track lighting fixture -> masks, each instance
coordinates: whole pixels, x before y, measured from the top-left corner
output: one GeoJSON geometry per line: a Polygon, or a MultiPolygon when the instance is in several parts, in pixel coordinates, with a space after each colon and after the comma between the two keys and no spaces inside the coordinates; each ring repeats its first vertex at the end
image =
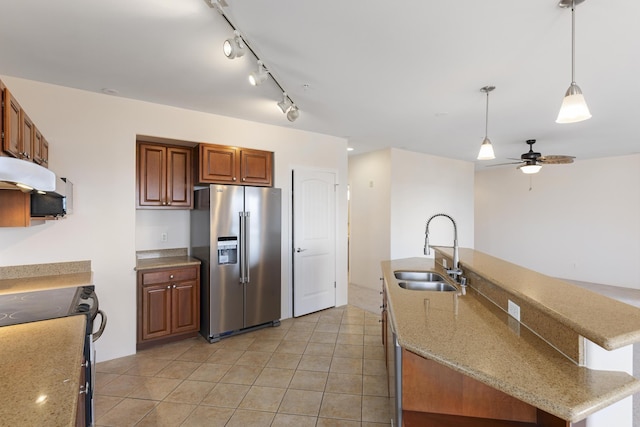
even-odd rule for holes
{"type": "Polygon", "coordinates": [[[297,106],[296,105],[292,105],[286,115],[288,120],[291,122],[294,122],[299,116],[299,110],[297,106]]]}
{"type": "Polygon", "coordinates": [[[225,40],[223,44],[223,51],[226,57],[230,59],[238,58],[243,56],[245,52],[245,46],[241,36],[238,31],[234,31],[234,37],[225,40]]]}
{"type": "Polygon", "coordinates": [[[480,89],[482,92],[486,93],[486,104],[485,127],[485,136],[483,141],[481,145],[479,153],[477,157],[478,160],[490,160],[495,159],[494,151],[490,140],[488,137],[488,122],[489,100],[489,93],[495,89],[495,86],[486,86],[480,89]]]}
{"type": "Polygon", "coordinates": [[[259,85],[265,81],[268,76],[268,72],[264,66],[263,62],[260,60],[257,61],[257,70],[249,74],[249,81],[251,85],[255,86],[259,85]]]}
{"type": "Polygon", "coordinates": [[[300,113],[298,108],[295,104],[294,100],[289,97],[282,86],[271,72],[267,68],[249,43],[241,37],[240,32],[226,14],[224,9],[229,6],[225,0],[204,0],[205,3],[212,9],[218,12],[231,28],[234,32],[234,36],[225,40],[223,44],[223,52],[227,58],[232,59],[242,57],[247,50],[256,58],[258,66],[256,71],[250,73],[249,78],[250,84],[256,86],[261,84],[269,77],[283,93],[283,97],[282,101],[277,103],[278,107],[286,114],[288,120],[292,122],[298,118],[300,113]]]}
{"type": "Polygon", "coordinates": [[[572,47],[571,70],[571,84],[566,92],[557,118],[555,123],[573,123],[583,121],[592,117],[581,90],[575,81],[575,6],[585,0],[561,0],[559,6],[563,8],[571,7],[572,21],[572,30],[571,35],[572,47]]]}
{"type": "Polygon", "coordinates": [[[293,105],[286,93],[283,93],[283,97],[282,101],[278,102],[277,105],[279,107],[283,114],[287,113],[287,112],[292,106],[293,105]]]}

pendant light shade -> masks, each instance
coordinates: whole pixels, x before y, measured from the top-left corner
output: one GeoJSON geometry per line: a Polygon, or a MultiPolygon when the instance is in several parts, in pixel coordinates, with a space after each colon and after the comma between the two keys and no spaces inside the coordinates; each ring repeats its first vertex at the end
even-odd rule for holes
{"type": "Polygon", "coordinates": [[[480,89],[482,92],[486,93],[486,103],[485,126],[485,136],[483,141],[481,145],[477,160],[490,160],[495,159],[495,156],[492,144],[488,136],[488,121],[489,99],[489,93],[496,88],[493,86],[486,86],[480,89]]]}
{"type": "Polygon", "coordinates": [[[495,159],[495,156],[493,148],[491,142],[486,136],[482,143],[480,149],[477,159],[480,160],[488,160],[495,159]]]}
{"type": "Polygon", "coordinates": [[[575,5],[581,3],[585,0],[562,0],[558,6],[565,8],[570,7],[572,15],[572,39],[571,80],[571,84],[566,92],[557,118],[555,123],[573,123],[583,121],[592,117],[581,90],[575,81],[575,5]]]}

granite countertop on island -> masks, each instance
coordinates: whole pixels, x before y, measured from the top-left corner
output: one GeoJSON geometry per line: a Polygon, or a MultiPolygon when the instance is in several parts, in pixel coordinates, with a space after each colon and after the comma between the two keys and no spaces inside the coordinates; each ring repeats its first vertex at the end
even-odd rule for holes
{"type": "Polygon", "coordinates": [[[0,381],[4,390],[0,412],[1,424],[9,426],[75,426],[80,383],[80,373],[83,356],[86,316],[81,315],[8,326],[0,327],[0,381]]]}
{"type": "MultiPolygon", "coordinates": [[[[394,270],[423,270],[438,271],[433,259],[421,258],[411,258],[383,262],[382,267],[388,302],[389,317],[401,346],[418,355],[433,360],[529,404],[568,421],[575,422],[640,390],[640,382],[629,374],[622,372],[592,370],[578,365],[510,316],[503,310],[469,286],[465,296],[458,292],[433,292],[406,290],[400,287],[393,274],[394,270]]],[[[461,250],[461,266],[465,269],[464,261],[477,251],[461,250]]],[[[500,276],[499,263],[495,262],[491,271],[493,278],[500,276]]]]}
{"type": "Polygon", "coordinates": [[[177,249],[151,250],[145,251],[136,251],[136,265],[135,270],[138,271],[161,268],[179,267],[193,265],[200,265],[201,261],[198,259],[187,255],[187,248],[179,248],[177,249]]]}

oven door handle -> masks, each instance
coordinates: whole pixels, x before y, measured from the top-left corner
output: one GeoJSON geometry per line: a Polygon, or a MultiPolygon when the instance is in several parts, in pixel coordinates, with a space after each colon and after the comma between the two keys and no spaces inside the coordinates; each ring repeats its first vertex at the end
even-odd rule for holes
{"type": "Polygon", "coordinates": [[[94,342],[98,340],[101,336],[104,331],[105,328],[107,323],[107,317],[105,313],[101,310],[99,309],[96,314],[97,315],[98,313],[101,317],[101,322],[100,326],[98,330],[92,334],[93,336],[92,341],[94,342]]]}

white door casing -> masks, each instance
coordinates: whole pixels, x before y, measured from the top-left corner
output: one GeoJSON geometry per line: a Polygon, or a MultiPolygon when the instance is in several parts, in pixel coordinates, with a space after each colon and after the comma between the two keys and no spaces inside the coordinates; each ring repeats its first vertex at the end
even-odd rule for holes
{"type": "Polygon", "coordinates": [[[296,317],[335,306],[336,300],[336,204],[335,196],[336,174],[332,172],[304,169],[296,169],[292,171],[293,179],[293,316],[296,317]]]}

